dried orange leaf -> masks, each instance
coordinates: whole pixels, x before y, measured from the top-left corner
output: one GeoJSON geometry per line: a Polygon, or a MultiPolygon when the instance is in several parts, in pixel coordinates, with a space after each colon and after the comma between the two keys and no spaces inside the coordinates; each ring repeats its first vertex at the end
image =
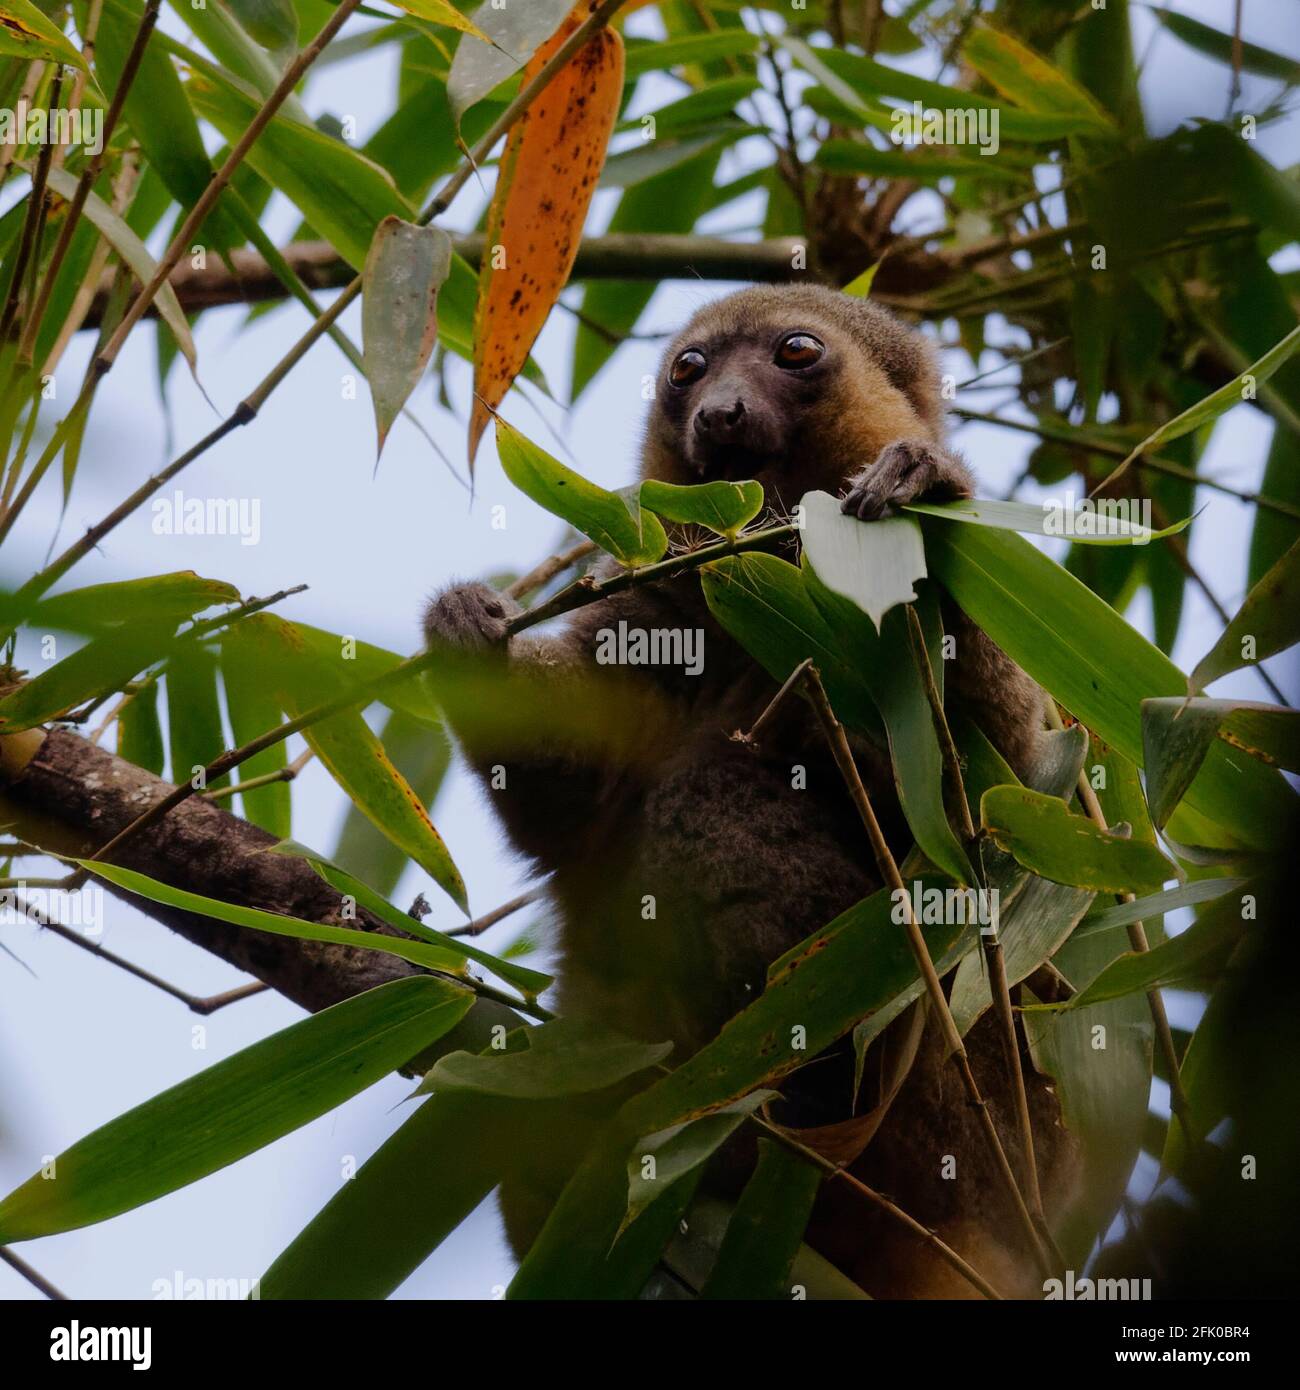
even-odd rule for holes
{"type": "MultiPolygon", "coordinates": [[[[600,175],[623,87],[623,43],[617,32],[602,28],[572,57],[511,129],[489,213],[486,243],[481,266],[474,336],[475,396],[468,443],[471,466],[485,425],[523,365],[572,268],[586,214],[600,175]]],[[[586,17],[591,0],[581,0],[554,35],[536,51],[523,71],[525,86],[586,17]]]]}

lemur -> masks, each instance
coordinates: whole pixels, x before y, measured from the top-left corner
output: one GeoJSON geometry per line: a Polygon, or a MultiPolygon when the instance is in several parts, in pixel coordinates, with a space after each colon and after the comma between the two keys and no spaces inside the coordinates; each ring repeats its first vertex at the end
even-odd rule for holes
{"type": "MultiPolygon", "coordinates": [[[[672,1039],[680,1062],[762,991],[768,964],[881,885],[866,838],[812,715],[800,701],[786,701],[756,751],[730,738],[763,711],[778,684],[710,615],[696,574],[623,590],[573,612],[554,636],[506,638],[515,602],[479,582],[453,585],[429,603],[424,626],[430,645],[496,651],[513,667],[597,688],[610,672],[595,659],[602,632],[702,629],[705,659],[699,675],[671,665],[620,667],[619,679],[648,683],[656,699],[636,714],[638,746],[650,755],[626,764],[556,740],[505,754],[464,730],[464,752],[480,776],[504,767],[504,783],[489,796],[514,845],[546,875],[560,933],[559,1009],[647,1040],[672,1039]]],[[[868,524],[911,501],[969,497],[975,482],[966,464],[946,447],[938,368],[926,339],[873,303],[813,285],[749,287],[700,309],[665,352],[644,438],[640,477],[676,483],[756,479],[773,505],[790,507],[812,488],[843,495],[843,510],[868,524]]],[[[1036,1278],[974,1117],[929,1021],[909,1076],[854,1170],[971,1259],[1007,1294],[1033,1294],[1036,1278]],[[945,1156],[955,1157],[956,1176],[942,1177],[945,1156]]],[[[823,1191],[807,1239],[875,1296],[967,1296],[970,1287],[897,1224],[831,1183],[823,1191]]],[[[945,670],[949,703],[970,713],[1018,774],[1027,769],[1043,719],[1042,692],[951,603],[943,611],[957,651],[945,670]]],[[[1047,1199],[1068,1185],[1074,1156],[1050,1087],[1022,1049],[1047,1199]]],[[[801,1120],[819,1124],[851,1112],[844,1068],[829,1058],[799,1071],[784,1089],[801,1120]]],[[[1007,1063],[994,1024],[986,1016],[968,1037],[973,1064],[1009,1149],[1015,1134],[1007,1063]]],[[[896,801],[887,752],[855,738],[856,761],[897,856],[911,842],[896,801]]],[[[546,1206],[506,1201],[507,1228],[516,1245],[526,1244],[546,1206]]]]}

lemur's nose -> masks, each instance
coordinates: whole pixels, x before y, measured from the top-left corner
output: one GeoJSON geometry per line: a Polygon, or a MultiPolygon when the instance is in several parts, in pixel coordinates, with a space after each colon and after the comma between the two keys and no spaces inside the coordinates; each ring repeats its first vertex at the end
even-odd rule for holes
{"type": "Polygon", "coordinates": [[[702,404],[695,415],[693,426],[697,435],[722,443],[733,442],[739,437],[744,427],[745,407],[743,400],[738,398],[730,405],[702,404]]]}

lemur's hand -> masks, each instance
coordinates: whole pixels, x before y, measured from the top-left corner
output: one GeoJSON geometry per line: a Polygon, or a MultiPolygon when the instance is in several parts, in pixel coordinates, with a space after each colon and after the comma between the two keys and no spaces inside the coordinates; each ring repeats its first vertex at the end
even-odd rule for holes
{"type": "Polygon", "coordinates": [[[482,649],[501,644],[507,639],[507,620],[523,611],[513,599],[481,583],[474,582],[455,586],[446,590],[430,602],[425,614],[424,629],[428,646],[452,646],[474,649],[482,649]]]}
{"type": "Polygon", "coordinates": [[[850,480],[849,490],[842,503],[842,511],[865,521],[873,521],[896,514],[898,508],[916,501],[940,502],[973,496],[973,478],[965,464],[943,448],[923,441],[901,440],[887,446],[872,465],[850,480]]]}

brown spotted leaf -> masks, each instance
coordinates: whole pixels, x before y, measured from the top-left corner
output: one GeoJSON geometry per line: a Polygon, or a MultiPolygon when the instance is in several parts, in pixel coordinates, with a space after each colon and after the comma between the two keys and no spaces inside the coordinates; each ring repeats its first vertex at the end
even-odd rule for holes
{"type": "MultiPolygon", "coordinates": [[[[623,44],[617,32],[602,28],[571,58],[511,129],[489,213],[486,244],[481,267],[474,336],[475,398],[468,439],[471,465],[486,423],[523,365],[572,268],[586,214],[600,175],[623,87],[623,44]]],[[[590,11],[590,0],[580,0],[555,34],[538,49],[523,71],[525,87],[590,11]]]]}
{"type": "Polygon", "coordinates": [[[437,295],[450,270],[452,247],[449,236],[438,228],[416,226],[390,214],[376,228],[364,269],[362,318],[364,363],[375,411],[378,436],[377,453],[381,452],[388,432],[420,378],[428,362],[437,337],[437,295]]]}

